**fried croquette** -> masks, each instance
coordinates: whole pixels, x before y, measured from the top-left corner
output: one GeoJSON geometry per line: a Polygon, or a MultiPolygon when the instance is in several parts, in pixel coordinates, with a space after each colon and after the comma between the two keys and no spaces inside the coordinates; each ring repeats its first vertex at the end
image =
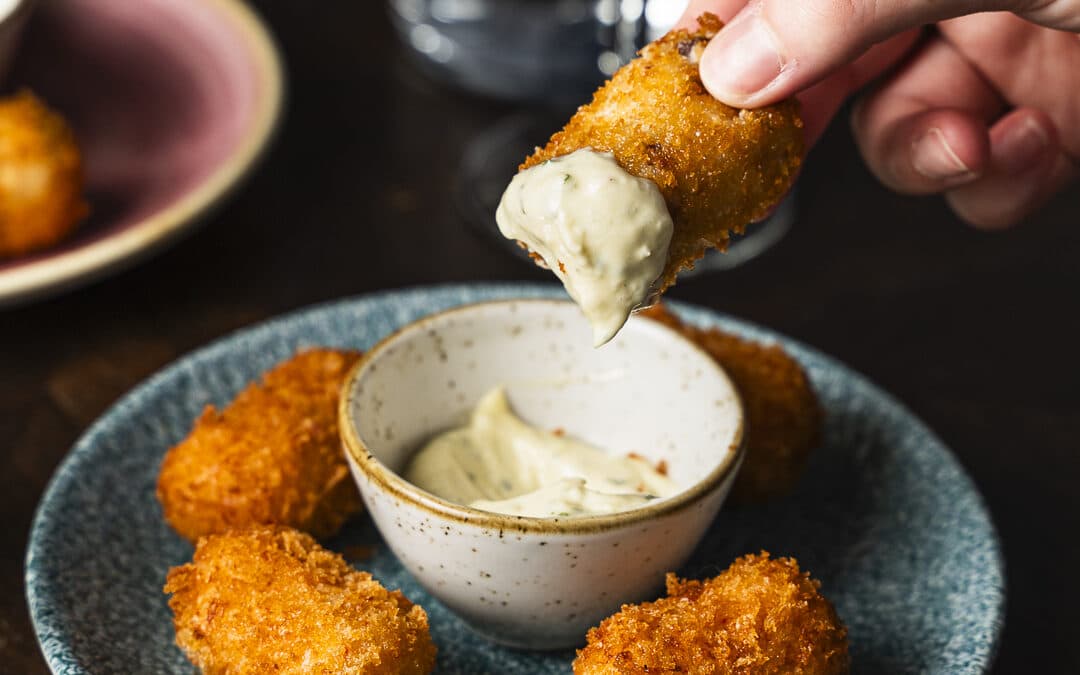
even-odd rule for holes
{"type": "Polygon", "coordinates": [[[758,503],[789,493],[801,477],[809,454],[820,442],[823,415],[816,396],[803,368],[779,346],[759,344],[715,329],[702,329],[686,324],[660,304],[642,311],[641,315],[668,325],[696,343],[706,351],[724,368],[740,393],[747,422],[747,453],[729,497],[733,503],[758,503]]]}
{"type": "Polygon", "coordinates": [[[83,179],[82,160],[74,135],[62,116],[52,111],[30,92],[24,91],[0,101],[0,258],[21,255],[53,245],[67,236],[88,213],[88,207],[83,198],[83,179]]]}
{"type": "Polygon", "coordinates": [[[177,643],[192,662],[208,675],[231,673],[320,674],[408,675],[430,673],[434,666],[436,650],[430,636],[426,612],[396,591],[388,591],[367,573],[352,569],[339,555],[321,548],[310,536],[287,527],[275,526],[208,536],[200,540],[191,563],[170,569],[165,587],[174,616],[177,643]]]}
{"type": "Polygon", "coordinates": [[[666,264],[656,285],[660,292],[673,284],[679,271],[693,266],[709,247],[726,248],[730,232],[741,233],[747,224],[765,217],[791,187],[800,166],[805,144],[796,100],[754,110],[732,109],[711,96],[700,80],[697,62],[704,47],[723,25],[713,14],[703,14],[694,33],[678,28],[643,48],[638,57],[619,69],[543,148],[539,148],[519,166],[520,171],[584,148],[612,153],[619,166],[632,175],[654,181],[663,196],[675,226],[666,264]]]}
{"type": "Polygon", "coordinates": [[[359,352],[315,349],[299,353],[266,373],[260,382],[250,384],[223,411],[207,405],[188,437],[167,453],[158,476],[157,493],[167,520],[178,533],[193,542],[201,536],[256,524],[281,524],[295,527],[321,538],[332,534],[362,505],[342,450],[338,430],[338,394],[348,371],[360,356],[359,352]]]}
{"type": "Polygon", "coordinates": [[[799,570],[796,560],[789,558],[770,559],[768,552],[738,558],[729,568],[713,579],[702,581],[681,580],[672,573],[667,576],[668,597],[637,605],[623,605],[622,610],[588,631],[587,646],[579,650],[573,667],[576,675],[626,675],[674,673],[693,673],[698,675],[775,674],[827,675],[845,673],[849,670],[847,632],[830,603],[819,592],[820,584],[799,570]]]}

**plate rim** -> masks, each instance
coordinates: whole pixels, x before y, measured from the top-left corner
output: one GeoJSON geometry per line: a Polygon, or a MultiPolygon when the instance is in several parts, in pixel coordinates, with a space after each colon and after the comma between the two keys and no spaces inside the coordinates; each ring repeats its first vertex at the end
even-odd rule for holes
{"type": "Polygon", "coordinates": [[[281,49],[268,25],[254,8],[241,0],[200,0],[230,21],[242,37],[241,42],[253,60],[261,94],[256,101],[256,110],[252,122],[234,151],[194,187],[163,208],[125,229],[69,251],[54,254],[0,273],[0,310],[52,296],[120,271],[145,259],[192,231],[232,194],[259,164],[279,130],[287,92],[287,84],[281,49]]]}
{"type": "MultiPolygon", "coordinates": [[[[91,673],[81,667],[76,671],[63,670],[67,666],[53,648],[46,648],[42,612],[43,600],[38,596],[36,575],[33,570],[34,558],[43,552],[41,541],[48,517],[45,512],[62,491],[63,484],[76,479],[74,472],[94,446],[92,442],[112,418],[124,415],[142,395],[201,362],[214,359],[230,349],[234,341],[241,337],[255,338],[276,332],[279,325],[321,314],[331,314],[363,302],[393,302],[394,298],[424,294],[466,295],[477,293],[504,293],[509,297],[566,297],[561,285],[546,283],[501,281],[485,282],[407,285],[320,302],[297,308],[231,331],[178,357],[135,385],[109,407],[86,428],[55,468],[34,510],[24,560],[24,589],[36,640],[49,669],[55,673],[91,673]]],[[[831,370],[839,370],[858,387],[871,390],[941,449],[944,461],[950,463],[974,500],[974,505],[988,528],[988,541],[994,573],[991,634],[982,671],[989,672],[997,659],[1003,632],[1007,599],[1006,566],[1001,538],[985,499],[972,477],[948,445],[900,400],[859,372],[814,347],[771,328],[705,306],[678,300],[665,300],[666,304],[688,315],[688,323],[700,323],[695,315],[735,325],[749,333],[750,339],[779,340],[799,358],[800,353],[813,358],[831,370]]],[[[58,647],[70,647],[70,641],[64,641],[58,647]]]]}

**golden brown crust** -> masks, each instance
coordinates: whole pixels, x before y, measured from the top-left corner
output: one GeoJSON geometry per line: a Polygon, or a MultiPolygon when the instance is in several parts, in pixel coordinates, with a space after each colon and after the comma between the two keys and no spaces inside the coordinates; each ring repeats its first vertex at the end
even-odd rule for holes
{"type": "Polygon", "coordinates": [[[0,100],[0,258],[24,254],[53,245],[69,234],[89,211],[83,197],[82,159],[73,134],[63,117],[49,109],[28,90],[0,100]]]}
{"type": "Polygon", "coordinates": [[[701,675],[770,674],[834,675],[849,671],[847,632],[830,603],[819,592],[820,584],[799,570],[797,562],[789,558],[770,559],[768,552],[738,558],[729,568],[716,577],[705,582],[681,580],[671,573],[667,578],[668,597],[637,605],[623,605],[622,610],[588,632],[588,645],[579,652],[574,664],[575,675],[654,675],[666,673],[693,673],[701,675]]]}
{"type": "Polygon", "coordinates": [[[595,93],[592,102],[579,108],[569,122],[520,166],[521,170],[583,148],[613,153],[622,169],[658,184],[674,221],[674,233],[660,289],[672,286],[679,271],[690,267],[709,247],[726,248],[729,232],[741,232],[748,223],[765,217],[791,186],[800,166],[804,145],[797,103],[794,99],[756,110],[741,110],[729,107],[711,96],[700,80],[696,59],[704,45],[723,25],[714,15],[704,14],[698,31],[674,30],[648,46],[595,93]]]}
{"type": "Polygon", "coordinates": [[[747,453],[729,497],[733,503],[757,503],[789,493],[802,475],[809,454],[820,442],[823,415],[815,393],[803,368],[779,346],[758,344],[715,329],[704,330],[684,323],[660,304],[640,312],[642,316],[659,321],[677,330],[708,352],[726,371],[738,390],[743,402],[747,425],[747,453]]]}
{"type": "Polygon", "coordinates": [[[265,374],[261,383],[251,383],[222,412],[208,405],[187,438],[167,453],[160,471],[156,490],[167,520],[181,535],[194,542],[201,536],[256,524],[285,524],[324,538],[337,531],[346,518],[360,509],[361,503],[342,451],[338,430],[338,396],[346,374],[359,357],[359,352],[314,349],[300,353],[265,374]]]}
{"type": "Polygon", "coordinates": [[[436,650],[431,640],[426,613],[397,591],[387,591],[367,573],[353,570],[340,556],[324,549],[306,534],[284,527],[266,527],[201,538],[191,563],[170,569],[164,591],[173,595],[168,604],[174,613],[176,641],[195,665],[208,675],[231,673],[317,674],[416,675],[432,672],[436,650]]]}

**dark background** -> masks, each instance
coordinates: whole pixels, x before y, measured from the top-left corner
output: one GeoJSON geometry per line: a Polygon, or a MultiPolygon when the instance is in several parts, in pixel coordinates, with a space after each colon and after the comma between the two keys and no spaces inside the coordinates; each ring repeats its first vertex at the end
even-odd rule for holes
{"type": "MultiPolygon", "coordinates": [[[[276,144],[248,184],[201,229],[175,247],[130,271],[58,298],[0,312],[0,617],[0,672],[46,673],[29,621],[23,589],[23,556],[32,513],[53,469],[83,429],[116,398],[163,364],[229,331],[310,303],[394,287],[455,281],[551,278],[466,226],[454,206],[455,170],[468,140],[513,110],[434,86],[407,64],[378,2],[318,4],[264,0],[258,4],[284,49],[291,89],[289,108],[276,144]]],[[[843,360],[903,400],[951,446],[985,495],[1004,543],[1008,582],[1008,616],[995,672],[1080,672],[1076,636],[1080,627],[1080,543],[1080,458],[1080,201],[1075,187],[1015,230],[988,234],[964,227],[937,198],[896,197],[879,186],[861,164],[844,123],[837,123],[813,152],[801,182],[798,223],[778,246],[740,270],[683,281],[670,294],[775,328],[843,360]]]]}

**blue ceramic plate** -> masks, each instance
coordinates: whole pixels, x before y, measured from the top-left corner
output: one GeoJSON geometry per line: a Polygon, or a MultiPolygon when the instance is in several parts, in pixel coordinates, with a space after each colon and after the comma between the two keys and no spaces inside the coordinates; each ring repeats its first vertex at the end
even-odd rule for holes
{"type": "MultiPolygon", "coordinates": [[[[681,573],[695,577],[715,575],[739,555],[765,549],[777,555],[793,555],[818,578],[849,628],[856,673],[976,673],[986,670],[993,657],[1003,617],[1003,570],[998,540],[978,492],[948,450],[924,425],[887,394],[837,362],[774,333],[705,311],[674,305],[691,322],[720,327],[756,339],[778,341],[805,365],[827,412],[825,443],[814,456],[796,495],[764,507],[722,511],[703,544],[681,573]]],[[[303,345],[366,348],[394,329],[421,316],[456,305],[487,299],[562,295],[551,286],[479,285],[408,290],[363,297],[302,311],[232,335],[177,362],[131,392],[89,429],[57,472],[40,505],[33,528],[26,565],[27,594],[36,631],[45,656],[55,673],[191,673],[191,667],[173,643],[171,615],[161,589],[168,567],[188,561],[192,551],[165,523],[153,492],[158,465],[165,451],[187,433],[195,417],[206,403],[224,404],[251,379],[303,345]]],[[[401,589],[427,610],[439,654],[439,673],[568,673],[572,652],[534,653],[503,649],[477,636],[419,587],[385,547],[363,565],[388,587],[401,589]]],[[[378,543],[378,534],[363,517],[327,545],[339,550],[348,545],[378,543]]]]}

